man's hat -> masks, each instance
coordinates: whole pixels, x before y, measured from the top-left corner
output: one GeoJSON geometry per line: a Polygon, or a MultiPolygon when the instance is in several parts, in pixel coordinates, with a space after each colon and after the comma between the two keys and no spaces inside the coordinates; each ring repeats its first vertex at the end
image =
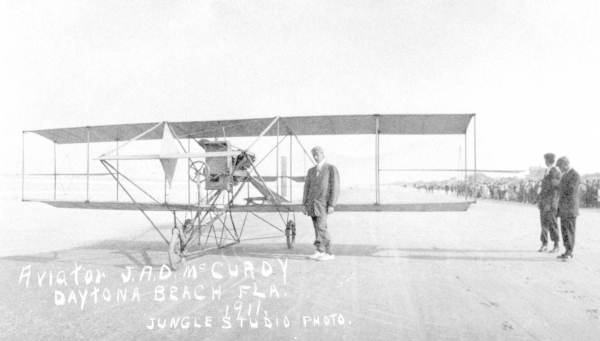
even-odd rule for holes
{"type": "Polygon", "coordinates": [[[570,163],[569,159],[565,156],[561,157],[557,160],[557,165],[564,164],[562,165],[569,166],[570,164],[570,163]]]}
{"type": "Polygon", "coordinates": [[[554,153],[548,153],[544,154],[544,159],[549,162],[552,163],[554,163],[556,157],[554,153]]]}

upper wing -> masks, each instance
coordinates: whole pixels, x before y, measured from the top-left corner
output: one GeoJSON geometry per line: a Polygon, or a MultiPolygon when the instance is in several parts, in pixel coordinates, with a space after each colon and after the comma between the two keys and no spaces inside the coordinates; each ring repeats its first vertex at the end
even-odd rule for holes
{"type": "MultiPolygon", "coordinates": [[[[268,136],[283,135],[292,133],[298,135],[335,135],[374,134],[376,129],[376,120],[379,119],[379,134],[411,134],[415,135],[438,134],[464,134],[474,114],[386,114],[372,115],[331,115],[309,116],[279,117],[279,130],[275,124],[264,134],[268,136]]],[[[139,123],[81,127],[35,130],[31,131],[47,138],[59,144],[94,142],[124,141],[132,139],[157,125],[157,123],[139,123]]],[[[175,122],[169,122],[170,127],[179,138],[239,137],[258,136],[273,121],[274,117],[232,120],[175,122]]],[[[141,137],[142,140],[161,139],[163,135],[159,128],[141,137]]]]}

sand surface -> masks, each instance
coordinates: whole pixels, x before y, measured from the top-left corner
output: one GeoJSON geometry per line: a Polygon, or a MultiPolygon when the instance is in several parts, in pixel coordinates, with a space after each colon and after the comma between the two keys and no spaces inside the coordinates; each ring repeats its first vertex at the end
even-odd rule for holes
{"type": "MultiPolygon", "coordinates": [[[[536,252],[539,242],[538,212],[535,207],[513,203],[480,201],[467,212],[333,214],[329,221],[336,259],[327,263],[304,259],[312,250],[313,230],[308,218],[297,216],[298,235],[296,248],[288,251],[282,238],[248,240],[239,245],[190,259],[187,265],[196,269],[197,278],[190,272],[161,273],[161,265],[167,261],[164,242],[134,213],[103,213],[101,220],[104,231],[80,226],[67,232],[78,235],[70,242],[51,235],[60,229],[44,232],[44,214],[54,214],[47,224],[53,226],[57,209],[28,204],[36,210],[35,218],[3,212],[3,222],[25,223],[38,218],[39,230],[31,228],[32,246],[49,252],[5,252],[0,261],[0,338],[5,339],[58,339],[248,340],[597,340],[600,332],[600,236],[595,230],[600,224],[600,211],[583,209],[578,224],[575,258],[568,262],[558,262],[554,255],[536,252]],[[86,270],[94,276],[101,274],[100,282],[85,284],[86,270]],[[134,280],[123,283],[129,267],[133,267],[134,280]],[[158,319],[167,319],[167,325],[160,328],[152,323],[158,319]],[[78,285],[70,273],[80,265],[78,285]],[[48,245],[40,245],[40,233],[47,233],[48,245]],[[95,287],[99,290],[96,302],[90,296],[95,287]],[[237,277],[227,271],[237,266],[239,270],[237,277]],[[56,284],[62,272],[67,284],[56,284]],[[214,289],[221,292],[221,297],[211,297],[214,289]],[[85,302],[80,297],[86,291],[89,296],[85,302]],[[116,298],[126,291],[125,300],[116,298]],[[151,271],[143,272],[144,266],[151,266],[151,271]]],[[[245,238],[258,238],[275,234],[274,230],[257,220],[248,222],[245,238]]],[[[3,246],[28,240],[11,229],[13,235],[4,235],[3,246]]],[[[96,213],[92,210],[68,213],[78,222],[96,213]]],[[[160,226],[168,234],[171,227],[166,223],[160,226]]],[[[24,207],[15,203],[14,213],[24,207]]]]}

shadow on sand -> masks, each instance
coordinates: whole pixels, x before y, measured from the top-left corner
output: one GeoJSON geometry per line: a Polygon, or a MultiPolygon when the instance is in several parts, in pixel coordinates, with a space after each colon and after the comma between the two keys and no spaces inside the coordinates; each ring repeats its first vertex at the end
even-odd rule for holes
{"type": "MultiPolygon", "coordinates": [[[[531,250],[506,250],[494,249],[488,250],[466,249],[431,248],[386,248],[375,245],[361,244],[335,244],[331,246],[336,256],[387,258],[399,258],[420,261],[456,261],[503,262],[556,262],[555,258],[548,255],[539,254],[531,250]]],[[[108,251],[102,252],[93,258],[104,264],[123,268],[127,266],[145,266],[160,267],[166,259],[166,244],[161,241],[115,240],[106,240],[94,244],[67,250],[42,254],[4,257],[0,259],[39,263],[47,263],[55,261],[77,261],[78,251],[108,251]]],[[[286,257],[290,259],[304,260],[308,254],[314,253],[314,245],[306,243],[297,243],[293,249],[288,249],[284,243],[247,243],[243,243],[224,248],[198,249],[191,251],[186,259],[191,260],[210,255],[228,257],[279,258],[286,257]]]]}

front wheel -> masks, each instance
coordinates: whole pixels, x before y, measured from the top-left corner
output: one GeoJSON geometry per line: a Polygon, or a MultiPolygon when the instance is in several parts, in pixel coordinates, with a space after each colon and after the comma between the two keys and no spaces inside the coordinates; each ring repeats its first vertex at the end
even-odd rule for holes
{"type": "Polygon", "coordinates": [[[168,249],[169,263],[172,270],[177,270],[181,265],[184,260],[184,258],[182,254],[180,234],[178,230],[174,228],[171,238],[168,249]]]}
{"type": "Polygon", "coordinates": [[[285,232],[288,249],[293,249],[295,243],[296,229],[295,222],[291,220],[289,220],[286,225],[286,228],[285,232]]]}

